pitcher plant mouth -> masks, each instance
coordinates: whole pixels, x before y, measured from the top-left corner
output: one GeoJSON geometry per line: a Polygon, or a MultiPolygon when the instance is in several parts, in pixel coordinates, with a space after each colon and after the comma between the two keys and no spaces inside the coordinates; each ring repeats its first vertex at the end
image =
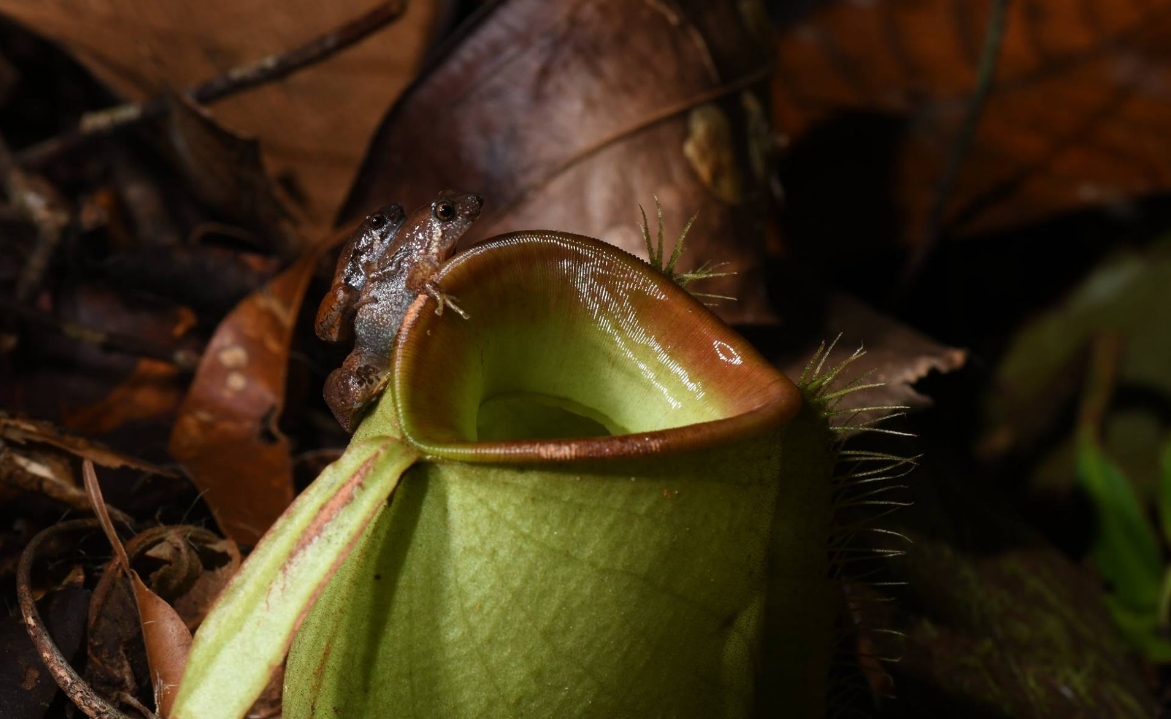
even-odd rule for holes
{"type": "Polygon", "coordinates": [[[499,236],[473,247],[447,263],[436,280],[471,316],[467,321],[451,312],[436,315],[434,301],[422,295],[411,307],[398,334],[388,399],[374,413],[395,412],[403,437],[426,455],[460,461],[521,463],[627,457],[700,449],[783,425],[796,414],[802,401],[797,387],[681,287],[634,256],[593,238],[557,232],[526,231],[499,236]],[[484,405],[506,397],[534,397],[547,406],[566,408],[590,425],[605,427],[607,436],[578,436],[582,423],[570,423],[566,436],[544,440],[523,435],[484,442],[477,421],[484,405]]]}

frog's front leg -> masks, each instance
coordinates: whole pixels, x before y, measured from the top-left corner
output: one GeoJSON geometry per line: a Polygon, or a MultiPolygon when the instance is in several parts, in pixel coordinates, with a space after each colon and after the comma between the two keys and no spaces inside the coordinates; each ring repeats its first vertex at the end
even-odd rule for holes
{"type": "Polygon", "coordinates": [[[428,280],[424,285],[425,291],[436,300],[437,304],[436,314],[441,315],[445,306],[449,307],[461,316],[465,320],[470,318],[469,313],[460,308],[456,302],[457,298],[444,292],[434,280],[428,280]]]}
{"type": "Polygon", "coordinates": [[[434,298],[437,304],[436,314],[442,315],[445,306],[449,306],[463,318],[467,319],[471,316],[457,305],[457,298],[444,292],[435,279],[441,266],[439,262],[431,258],[422,258],[410,270],[406,279],[406,288],[416,295],[425,293],[434,298]]]}

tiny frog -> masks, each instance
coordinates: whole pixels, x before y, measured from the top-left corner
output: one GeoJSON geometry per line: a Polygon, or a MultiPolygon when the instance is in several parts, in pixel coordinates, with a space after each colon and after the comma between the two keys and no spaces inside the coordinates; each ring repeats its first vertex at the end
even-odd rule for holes
{"type": "MultiPolygon", "coordinates": [[[[358,275],[364,275],[356,301],[353,305],[355,346],[340,368],[331,373],[325,384],[324,397],[339,422],[350,433],[355,429],[363,411],[382,389],[388,376],[393,341],[409,307],[418,295],[427,294],[437,302],[436,315],[449,307],[467,320],[468,316],[456,303],[456,299],[444,293],[434,279],[443,264],[454,252],[457,242],[479,215],[483,204],[482,198],[474,194],[461,194],[444,191],[431,205],[417,209],[406,218],[374,262],[363,265],[358,275]]],[[[344,314],[345,300],[337,302],[332,291],[326,302],[343,309],[326,311],[326,316],[336,311],[344,314]]],[[[350,282],[341,277],[342,284],[350,282]]]]}
{"type": "Polygon", "coordinates": [[[353,322],[360,293],[364,286],[369,272],[388,247],[405,220],[405,213],[401,205],[391,204],[380,208],[366,219],[348,239],[340,255],[332,284],[317,313],[315,325],[316,333],[322,340],[335,343],[350,340],[353,334],[353,322]]]}

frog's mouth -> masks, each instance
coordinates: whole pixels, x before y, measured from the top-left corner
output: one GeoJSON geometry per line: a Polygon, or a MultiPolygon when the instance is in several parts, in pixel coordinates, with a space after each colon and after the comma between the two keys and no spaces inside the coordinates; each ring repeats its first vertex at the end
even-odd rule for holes
{"type": "Polygon", "coordinates": [[[471,314],[467,321],[450,312],[437,317],[423,297],[412,306],[397,337],[390,391],[367,423],[384,426],[389,412],[405,439],[429,455],[475,462],[522,462],[634,456],[704,447],[782,424],[795,414],[801,402],[796,387],[741,338],[673,282],[637,258],[601,241],[562,233],[522,232],[501,236],[472,247],[448,263],[436,280],[471,314]]]}

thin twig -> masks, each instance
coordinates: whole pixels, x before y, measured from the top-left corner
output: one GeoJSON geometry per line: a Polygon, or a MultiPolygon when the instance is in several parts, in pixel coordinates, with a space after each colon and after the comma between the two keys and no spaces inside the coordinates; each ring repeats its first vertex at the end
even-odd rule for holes
{"type": "Polygon", "coordinates": [[[108,350],[116,351],[135,356],[156,359],[167,362],[186,372],[192,372],[197,368],[200,358],[199,353],[186,349],[174,349],[134,336],[105,331],[92,326],[58,318],[53,315],[26,307],[18,303],[0,298],[0,310],[12,317],[50,329],[74,340],[108,350]]]}
{"type": "MultiPolygon", "coordinates": [[[[392,0],[380,4],[364,14],[298,48],[286,52],[270,55],[254,62],[236,67],[219,76],[186,91],[185,95],[196,104],[206,105],[251,88],[283,78],[321,61],[355,44],[401,17],[408,4],[408,0],[392,0]]],[[[168,110],[165,97],[157,97],[144,103],[130,103],[84,114],[76,129],[33,146],[19,153],[18,159],[23,166],[36,165],[80,145],[91,137],[106,135],[144,121],[159,118],[168,110]]]]}
{"type": "Polygon", "coordinates": [[[16,579],[18,599],[28,633],[46,667],[58,685],[74,704],[92,719],[130,719],[96,692],[73,668],[56,645],[46,628],[37,609],[31,588],[31,569],[40,546],[49,539],[66,532],[98,529],[98,521],[93,519],[67,521],[50,527],[39,533],[28,543],[19,561],[16,579]]]}
{"type": "Polygon", "coordinates": [[[158,715],[140,702],[136,697],[125,691],[121,691],[118,695],[119,700],[135,709],[141,713],[145,719],[161,719],[158,715]]]}
{"type": "Polygon", "coordinates": [[[38,239],[17,279],[14,294],[17,301],[24,301],[34,294],[39,288],[53,256],[71,219],[67,204],[53,186],[43,178],[22,170],[2,136],[0,136],[0,183],[17,214],[37,229],[38,239]]]}
{"type": "Polygon", "coordinates": [[[102,529],[111,545],[115,556],[123,572],[128,576],[133,576],[129,558],[124,545],[118,536],[111,517],[108,506],[104,500],[92,461],[86,458],[83,462],[83,473],[85,492],[91,507],[102,529]]]}
{"type": "Polygon", "coordinates": [[[972,95],[969,100],[962,126],[953,144],[927,216],[924,234],[909,258],[903,273],[903,286],[909,284],[918,274],[937,243],[941,228],[944,211],[953,193],[963,164],[969,152],[992,87],[1002,44],[1009,0],[994,0],[990,12],[979,63],[976,84],[972,95]]]}

